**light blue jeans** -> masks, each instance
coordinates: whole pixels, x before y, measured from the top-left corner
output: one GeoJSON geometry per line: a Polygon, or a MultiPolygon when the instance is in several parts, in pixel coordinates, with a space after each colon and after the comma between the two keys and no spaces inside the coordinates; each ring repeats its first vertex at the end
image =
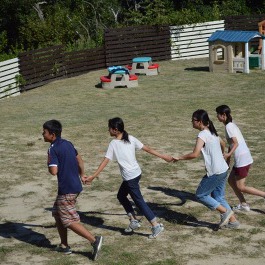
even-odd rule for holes
{"type": "Polygon", "coordinates": [[[228,171],[225,172],[221,174],[209,176],[205,175],[202,179],[198,187],[196,192],[196,196],[199,202],[200,202],[210,209],[214,210],[219,206],[221,205],[227,209],[230,210],[231,208],[227,202],[225,198],[225,192],[227,179],[227,175],[228,171]]]}

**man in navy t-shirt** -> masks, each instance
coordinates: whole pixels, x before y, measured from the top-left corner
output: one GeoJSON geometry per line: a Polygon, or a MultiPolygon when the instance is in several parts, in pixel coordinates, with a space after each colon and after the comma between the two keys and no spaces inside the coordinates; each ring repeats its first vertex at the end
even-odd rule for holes
{"type": "Polygon", "coordinates": [[[78,161],[79,157],[77,152],[72,143],[59,137],[57,137],[55,141],[53,141],[48,151],[48,167],[57,167],[58,189],[58,195],[69,194],[79,194],[82,190],[82,186],[79,175],[79,163],[78,161]]]}
{"type": "Polygon", "coordinates": [[[62,126],[60,122],[56,120],[49,120],[43,124],[43,137],[45,142],[51,143],[48,152],[48,159],[47,163],[49,172],[53,175],[57,175],[58,183],[58,193],[53,207],[52,214],[55,219],[57,228],[61,241],[60,245],[55,249],[66,254],[72,254],[71,249],[68,244],[67,229],[68,228],[90,241],[93,248],[93,260],[96,260],[103,241],[103,236],[93,236],[80,222],[80,218],[76,209],[76,200],[79,194],[82,190],[82,185],[80,177],[84,183],[87,178],[84,172],[84,164],[82,158],[74,147],[72,143],[61,138],[62,126]]]}

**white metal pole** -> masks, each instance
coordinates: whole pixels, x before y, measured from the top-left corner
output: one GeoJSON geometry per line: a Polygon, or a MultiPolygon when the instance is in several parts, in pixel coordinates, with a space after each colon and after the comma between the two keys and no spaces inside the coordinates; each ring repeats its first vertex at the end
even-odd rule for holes
{"type": "Polygon", "coordinates": [[[244,71],[245,73],[249,73],[249,51],[248,47],[249,47],[248,43],[249,42],[245,43],[245,64],[244,71]]]}
{"type": "Polygon", "coordinates": [[[262,70],[265,70],[265,40],[263,37],[262,42],[262,47],[261,58],[262,70]]]}

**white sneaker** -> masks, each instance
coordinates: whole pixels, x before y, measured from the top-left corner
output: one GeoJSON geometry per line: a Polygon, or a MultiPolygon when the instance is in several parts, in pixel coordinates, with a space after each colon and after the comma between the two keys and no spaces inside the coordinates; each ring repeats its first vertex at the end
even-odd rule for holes
{"type": "Polygon", "coordinates": [[[149,236],[150,239],[153,239],[157,237],[160,233],[164,231],[164,227],[163,224],[159,223],[158,225],[151,228],[151,230],[152,234],[150,235],[149,236]]]}
{"type": "Polygon", "coordinates": [[[137,220],[132,220],[129,225],[128,228],[127,228],[123,231],[126,233],[130,233],[137,229],[141,227],[141,225],[139,221],[137,220]]]}
{"type": "Polygon", "coordinates": [[[232,210],[228,210],[228,208],[226,212],[221,214],[220,217],[221,215],[221,220],[219,224],[219,226],[220,228],[227,224],[228,223],[230,218],[234,213],[232,210]]]}
{"type": "Polygon", "coordinates": [[[242,204],[240,204],[232,208],[232,210],[237,211],[244,211],[249,212],[250,210],[250,206],[248,204],[244,205],[242,204]]]}

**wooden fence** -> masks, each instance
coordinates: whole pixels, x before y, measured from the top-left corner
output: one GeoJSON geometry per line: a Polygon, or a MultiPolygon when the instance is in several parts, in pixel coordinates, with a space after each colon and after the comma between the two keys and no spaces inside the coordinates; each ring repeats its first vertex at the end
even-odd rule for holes
{"type": "Polygon", "coordinates": [[[106,63],[105,54],[104,48],[97,48],[93,49],[79,51],[71,52],[65,52],[64,55],[64,69],[63,69],[66,77],[70,77],[75,76],[86,73],[93,70],[105,68],[106,67],[106,63]]]}
{"type": "Polygon", "coordinates": [[[60,45],[42,49],[22,53],[19,55],[20,73],[24,80],[25,84],[21,86],[21,92],[35,88],[41,86],[55,80],[78,75],[88,72],[92,70],[103,68],[106,66],[105,59],[104,49],[102,48],[86,50],[82,51],[70,52],[65,52],[64,47],[60,45]]]}
{"type": "Polygon", "coordinates": [[[172,60],[196,58],[207,57],[209,56],[209,46],[207,40],[211,35],[213,33],[217,30],[224,30],[224,20],[215,21],[203,23],[187,25],[177,26],[170,26],[171,38],[171,56],[172,60]]]}
{"type": "Polygon", "coordinates": [[[228,30],[237,30],[254,31],[258,31],[258,23],[264,20],[265,20],[265,14],[263,14],[258,15],[253,15],[245,16],[247,15],[235,16],[229,16],[225,18],[225,29],[228,30]]]}
{"type": "Polygon", "coordinates": [[[19,54],[19,63],[20,73],[23,78],[25,83],[21,87],[21,92],[40,86],[64,76],[63,55],[63,46],[55,46],[46,48],[25,52],[19,54]]]}
{"type": "Polygon", "coordinates": [[[14,96],[20,94],[19,83],[18,85],[19,77],[19,70],[18,57],[14,59],[9,60],[2,62],[0,62],[0,99],[4,98],[8,96],[14,96]]]}
{"type": "Polygon", "coordinates": [[[130,63],[134,57],[145,56],[151,57],[156,61],[167,60],[171,60],[171,53],[170,32],[168,26],[140,26],[138,27],[131,27],[116,29],[110,29],[106,30],[104,35],[105,45],[106,62],[107,66],[114,65],[124,65],[130,63]]]}
{"type": "Polygon", "coordinates": [[[185,59],[204,57],[209,57],[208,43],[207,40],[210,35],[217,30],[223,29],[258,30],[258,22],[265,20],[265,15],[249,16],[234,16],[228,17],[224,20],[189,25],[175,26],[148,26],[132,27],[117,29],[109,29],[105,31],[105,47],[74,52],[66,52],[63,46],[56,46],[23,53],[19,54],[19,60],[15,59],[0,63],[0,99],[10,95],[20,94],[17,85],[16,75],[20,77],[21,91],[25,91],[45,84],[54,80],[79,75],[93,70],[105,68],[111,65],[125,65],[131,62],[132,58],[140,56],[151,56],[154,61],[185,59]]]}

